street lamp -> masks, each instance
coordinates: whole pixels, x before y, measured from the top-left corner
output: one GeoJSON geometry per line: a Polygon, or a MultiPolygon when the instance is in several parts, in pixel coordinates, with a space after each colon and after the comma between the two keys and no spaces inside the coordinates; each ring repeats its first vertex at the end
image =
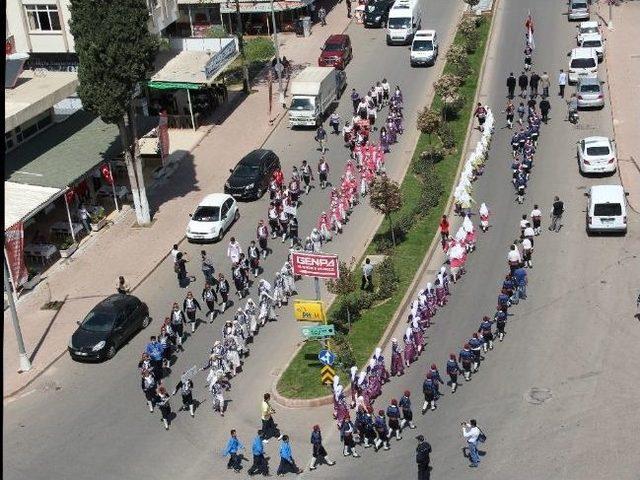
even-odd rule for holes
{"type": "Polygon", "coordinates": [[[14,329],[18,346],[19,354],[19,372],[28,372],[31,368],[31,363],[27,355],[18,318],[14,300],[9,281],[9,271],[7,266],[6,259],[4,259],[4,289],[7,295],[14,329]]]}

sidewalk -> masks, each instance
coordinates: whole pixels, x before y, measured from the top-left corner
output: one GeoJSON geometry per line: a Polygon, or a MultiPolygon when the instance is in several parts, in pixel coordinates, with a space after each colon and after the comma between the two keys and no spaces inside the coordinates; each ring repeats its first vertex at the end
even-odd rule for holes
{"type": "MultiPolygon", "coordinates": [[[[97,301],[114,292],[118,276],[123,274],[134,290],[168,254],[170,247],[184,238],[184,222],[176,221],[192,210],[204,191],[221,191],[225,179],[221,175],[236,164],[243,155],[263,144],[286,112],[278,105],[277,88],[273,92],[273,116],[278,116],[273,123],[269,123],[267,86],[261,81],[252,86],[252,93],[243,99],[230,115],[219,124],[214,119],[213,126],[202,127],[196,132],[171,132],[172,156],[181,158],[177,174],[169,180],[161,180],[148,190],[149,200],[153,212],[153,224],[147,228],[136,227],[134,211],[128,206],[114,219],[114,223],[84,242],[73,256],[50,269],[37,287],[20,298],[17,307],[27,352],[31,356],[33,366],[29,372],[18,374],[18,351],[9,311],[4,311],[3,379],[4,397],[11,396],[24,387],[65,354],[69,337],[76,328],[76,324],[97,301]],[[59,311],[41,309],[48,301],[65,301],[59,311]],[[208,141],[206,151],[197,149],[206,136],[208,141]],[[217,152],[213,162],[210,152],[217,152]],[[242,142],[233,140],[242,137],[242,142]]],[[[345,9],[338,5],[327,14],[327,27],[314,26],[312,36],[300,39],[291,34],[279,35],[280,54],[287,57],[295,64],[314,64],[320,48],[329,34],[343,32],[349,23],[345,9]]]]}
{"type": "Polygon", "coordinates": [[[625,191],[629,192],[628,201],[633,211],[640,214],[640,138],[637,134],[640,130],[640,98],[636,92],[640,73],[640,48],[637,43],[637,27],[640,23],[640,2],[625,2],[618,7],[614,7],[613,12],[614,29],[610,31],[605,28],[609,9],[602,7],[600,16],[606,38],[606,73],[612,113],[612,118],[617,146],[619,172],[625,191]]]}

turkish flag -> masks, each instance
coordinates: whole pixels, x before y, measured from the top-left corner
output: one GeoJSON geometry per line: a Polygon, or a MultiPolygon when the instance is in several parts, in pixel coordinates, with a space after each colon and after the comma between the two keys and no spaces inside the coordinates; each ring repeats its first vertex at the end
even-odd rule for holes
{"type": "Polygon", "coordinates": [[[103,163],[99,168],[103,178],[109,185],[113,185],[113,180],[112,176],[111,171],[108,164],[107,163],[103,163]]]}
{"type": "Polygon", "coordinates": [[[73,188],[70,187],[65,194],[65,198],[68,204],[72,203],[74,198],[76,194],[73,188]]]}

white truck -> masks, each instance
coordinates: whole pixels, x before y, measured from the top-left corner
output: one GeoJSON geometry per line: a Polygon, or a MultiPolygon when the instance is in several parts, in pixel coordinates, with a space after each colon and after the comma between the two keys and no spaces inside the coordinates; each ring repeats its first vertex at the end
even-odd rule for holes
{"type": "Polygon", "coordinates": [[[294,78],[291,85],[290,92],[292,99],[289,109],[289,121],[290,127],[307,126],[315,127],[320,125],[329,107],[339,99],[346,86],[346,72],[330,67],[318,67],[310,66],[305,69],[294,78]]]}
{"type": "Polygon", "coordinates": [[[420,3],[420,0],[396,0],[389,12],[387,26],[386,41],[387,45],[400,44],[402,45],[411,44],[415,33],[421,28],[422,11],[420,3]]]}

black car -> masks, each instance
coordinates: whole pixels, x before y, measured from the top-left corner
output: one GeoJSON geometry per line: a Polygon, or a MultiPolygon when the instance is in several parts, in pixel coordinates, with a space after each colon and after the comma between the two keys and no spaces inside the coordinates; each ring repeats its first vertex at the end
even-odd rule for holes
{"type": "Polygon", "coordinates": [[[223,192],[229,194],[238,199],[258,199],[267,191],[273,172],[280,168],[280,162],[278,157],[273,151],[264,149],[258,149],[251,152],[241,159],[238,163],[235,168],[230,170],[231,174],[226,183],[223,192]]]}
{"type": "Polygon", "coordinates": [[[140,330],[145,328],[150,324],[149,310],[146,304],[133,295],[114,294],[101,301],[89,312],[82,322],[78,322],[78,329],[73,333],[67,349],[74,360],[103,360],[112,358],[116,353],[118,348],[124,344],[127,340],[140,330]]]}
{"type": "Polygon", "coordinates": [[[383,27],[387,20],[389,12],[395,0],[368,0],[365,7],[364,20],[364,27],[383,27]]]}

